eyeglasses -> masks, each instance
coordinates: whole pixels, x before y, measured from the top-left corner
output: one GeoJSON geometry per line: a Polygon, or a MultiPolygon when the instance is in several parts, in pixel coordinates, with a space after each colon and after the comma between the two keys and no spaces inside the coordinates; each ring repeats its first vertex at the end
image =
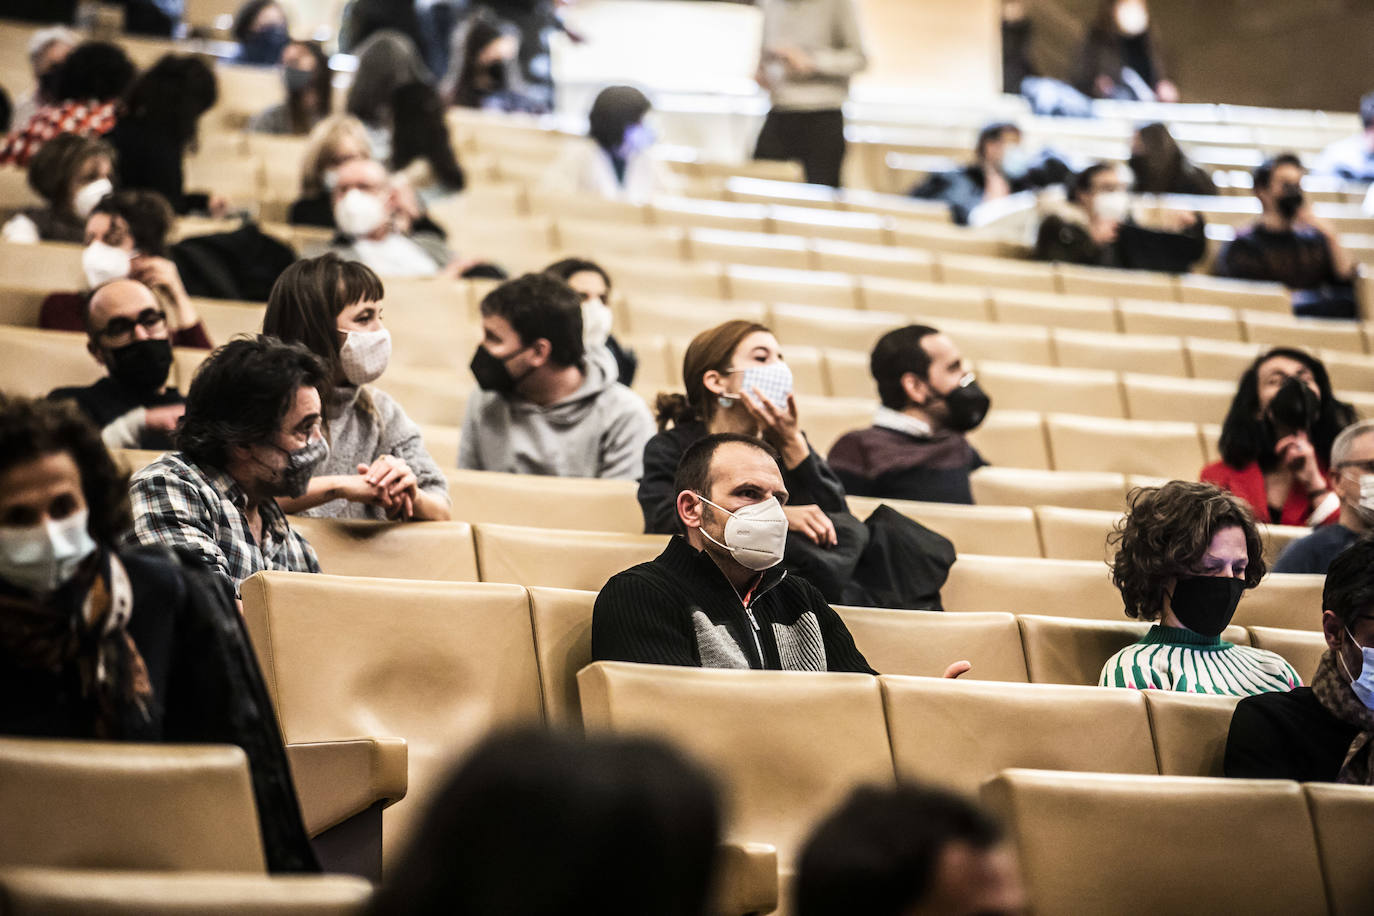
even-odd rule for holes
{"type": "Polygon", "coordinates": [[[113,342],[130,338],[134,333],[136,327],[142,327],[147,331],[152,332],[166,325],[166,313],[162,310],[149,308],[144,310],[135,318],[118,317],[110,320],[104,329],[98,332],[99,336],[113,342]]]}

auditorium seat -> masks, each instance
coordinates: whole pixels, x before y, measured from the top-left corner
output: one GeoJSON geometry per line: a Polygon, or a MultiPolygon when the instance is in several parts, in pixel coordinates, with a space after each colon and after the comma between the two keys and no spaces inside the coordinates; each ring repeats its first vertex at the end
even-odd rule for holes
{"type": "Polygon", "coordinates": [[[455,425],[439,424],[421,424],[419,426],[425,448],[442,471],[457,467],[461,428],[455,425]]]}
{"type": "Polygon", "coordinates": [[[1120,376],[1130,418],[1140,420],[1179,421],[1198,423],[1217,422],[1225,417],[1235,394],[1236,386],[1234,382],[1216,380],[1183,378],[1126,372],[1120,376]]]}
{"type": "Polygon", "coordinates": [[[1105,471],[1166,477],[1173,479],[1195,479],[1205,462],[1197,427],[1192,423],[1114,419],[1064,414],[1048,414],[1045,419],[1046,431],[1055,468],[1060,470],[1105,471]]]}
{"type": "Polygon", "coordinates": [[[1312,533],[1311,529],[1305,526],[1299,526],[1268,524],[1261,523],[1260,528],[1263,550],[1263,555],[1267,563],[1272,565],[1284,549],[1295,540],[1302,538],[1312,533]]]}
{"type": "Polygon", "coordinates": [[[1247,309],[1271,312],[1283,315],[1292,315],[1292,295],[1280,284],[1276,283],[1216,277],[1196,273],[1179,275],[1178,280],[1179,301],[1190,304],[1220,305],[1240,309],[1247,309]]]}
{"type": "Polygon", "coordinates": [[[465,522],[396,522],[292,516],[288,522],[307,539],[315,550],[324,572],[338,575],[468,582],[479,581],[472,526],[465,522]]]}
{"type": "Polygon", "coordinates": [[[1131,271],[1112,268],[1091,267],[1059,263],[1056,267],[1059,279],[1059,290],[1064,293],[1076,295],[1090,295],[1166,301],[1177,301],[1176,279],[1171,275],[1144,271],[1131,271]]]}
{"type": "Polygon", "coordinates": [[[927,282],[937,280],[935,258],[931,253],[919,250],[882,245],[864,244],[829,238],[810,239],[813,269],[867,277],[886,277],[895,279],[927,282]]]}
{"type": "Polygon", "coordinates": [[[990,360],[1045,366],[1054,365],[1052,342],[1049,329],[1043,326],[989,323],[950,319],[938,322],[938,329],[953,339],[964,357],[975,361],[990,360]]]}
{"type": "Polygon", "coordinates": [[[1229,307],[1182,304],[1154,299],[1121,298],[1117,303],[1117,311],[1120,318],[1122,332],[1130,334],[1159,334],[1197,337],[1228,341],[1243,341],[1241,324],[1235,310],[1229,307]]]}
{"type": "Polygon", "coordinates": [[[1303,786],[1315,834],[1331,913],[1335,916],[1353,916],[1367,912],[1374,897],[1374,876],[1368,866],[1372,853],[1369,825],[1374,822],[1374,788],[1339,784],[1308,783],[1303,786]]]}
{"type": "MultiPolygon", "coordinates": [[[[615,221],[592,220],[558,217],[554,224],[557,241],[554,247],[569,256],[595,252],[599,258],[606,253],[670,260],[688,257],[689,248],[684,230],[674,227],[661,227],[615,221]]],[[[480,238],[483,222],[478,222],[473,228],[480,238]]]]}
{"type": "Polygon", "coordinates": [[[117,449],[111,451],[111,455],[118,467],[126,473],[131,475],[162,456],[164,452],[153,450],[117,449]]]}
{"type": "Polygon", "coordinates": [[[1052,559],[1102,560],[1114,555],[1115,550],[1106,543],[1108,536],[1122,516],[1122,512],[1064,507],[1056,505],[1040,505],[1035,507],[1035,515],[1044,556],[1052,559]]]}
{"type": "Polygon", "coordinates": [[[938,257],[938,272],[942,282],[990,287],[995,297],[1002,290],[1054,293],[1058,291],[1057,278],[1051,265],[1034,262],[988,256],[942,252],[938,257]]]}
{"type": "Polygon", "coordinates": [[[3,277],[3,286],[0,286],[0,326],[5,326],[38,328],[42,303],[54,289],[50,287],[38,277],[30,277],[22,275],[9,275],[3,277]]]}
{"type": "Polygon", "coordinates": [[[1006,824],[1017,848],[1033,911],[1045,913],[1108,912],[1129,916],[1176,912],[1216,912],[1266,914],[1324,913],[1326,901],[1315,838],[1302,788],[1291,782],[1007,770],[984,786],[981,797],[1006,824]],[[1142,867],[1141,844],[1148,843],[1148,867],[1142,867]]]}
{"type": "Polygon", "coordinates": [[[1047,684],[1004,684],[961,679],[921,678],[884,675],[881,680],[895,769],[900,779],[934,783],[969,794],[1004,768],[1022,766],[1044,769],[1152,774],[1158,773],[1145,703],[1140,692],[1047,684]]]}
{"type": "Polygon", "coordinates": [[[1026,682],[1027,678],[1019,632],[1014,615],[1001,613],[942,614],[938,612],[836,606],[836,610],[871,666],[879,673],[939,677],[954,661],[967,660],[974,666],[963,678],[990,681],[1026,682]]]}
{"type": "MultiPolygon", "coordinates": [[[[1114,618],[1085,619],[1031,614],[1017,615],[1029,678],[1034,683],[1097,685],[1103,668],[1112,655],[1143,637],[1152,626],[1150,622],[1127,619],[1123,610],[1114,618]]],[[[1232,625],[1223,632],[1223,639],[1239,645],[1249,645],[1249,637],[1244,628],[1232,625]]]]}
{"type": "Polygon", "coordinates": [[[842,211],[774,204],[769,207],[769,230],[775,233],[793,235],[809,238],[825,238],[872,245],[885,245],[894,242],[891,234],[894,221],[891,217],[874,213],[842,211]]]}
{"type": "Polygon", "coordinates": [[[756,302],[797,304],[851,309],[859,307],[858,292],[853,278],[847,275],[816,271],[728,265],[725,270],[725,280],[730,298],[756,302]]]}
{"type": "Polygon", "coordinates": [[[41,330],[28,328],[4,327],[0,329],[0,347],[5,355],[0,361],[0,390],[8,394],[40,397],[59,387],[90,385],[106,375],[106,370],[87,352],[85,335],[74,332],[41,330]]]}
{"type": "Polygon", "coordinates": [[[632,302],[637,295],[669,292],[674,296],[703,299],[720,299],[733,298],[727,296],[723,270],[720,265],[697,262],[672,261],[613,254],[609,256],[598,256],[598,263],[606,269],[614,279],[618,292],[624,292],[632,302]]]}
{"type": "Polygon", "coordinates": [[[1325,576],[1318,574],[1274,574],[1270,573],[1255,589],[1245,592],[1237,608],[1234,623],[1243,626],[1273,627],[1309,631],[1321,630],[1322,594],[1325,576]]]}
{"type": "Polygon", "coordinates": [[[1017,410],[1043,410],[1064,407],[1083,415],[1094,417],[1122,418],[1126,416],[1119,379],[1116,372],[1100,370],[1062,368],[998,362],[979,358],[977,365],[977,379],[998,407],[1017,410]]]}
{"type": "Polygon", "coordinates": [[[486,523],[629,533],[640,533],[643,529],[643,519],[636,497],[636,484],[632,481],[586,478],[563,478],[521,474],[453,469],[446,471],[454,520],[471,523],[486,523]]]}
{"type": "Polygon", "coordinates": [[[1303,684],[1310,685],[1327,647],[1323,633],[1316,629],[1296,629],[1262,626],[1248,626],[1248,631],[1252,644],[1258,648],[1276,652],[1291,664],[1302,679],[1303,684]]]}
{"type": "MultiPolygon", "coordinates": [[[[745,320],[767,325],[769,321],[768,309],[761,303],[752,303],[715,300],[691,300],[675,298],[670,293],[662,296],[639,295],[632,297],[624,311],[627,321],[624,328],[617,327],[614,332],[618,338],[625,332],[637,335],[659,335],[663,337],[690,340],[700,333],[729,320],[745,320]]],[[[669,367],[669,377],[677,387],[681,385],[681,363],[669,367]]],[[[645,369],[642,362],[648,357],[641,353],[641,371],[645,369]]],[[[806,340],[796,340],[797,345],[808,344],[806,340]]]]}
{"type": "Polygon", "coordinates": [[[1232,716],[1240,698],[1235,697],[1148,690],[1142,692],[1146,699],[1160,772],[1164,775],[1222,777],[1223,773],[1223,759],[1232,716]]]}
{"type": "Polygon", "coordinates": [[[593,592],[551,588],[530,588],[529,592],[530,610],[546,722],[551,726],[577,729],[581,727],[581,711],[577,685],[577,672],[592,662],[591,643],[591,629],[593,608],[597,595],[593,592]]]}
{"type": "Polygon", "coordinates": [[[764,233],[769,231],[769,207],[764,205],[729,203],[689,197],[658,196],[643,212],[651,225],[678,226],[685,228],[714,228],[747,232],[764,233]]]}
{"type": "Polygon", "coordinates": [[[240,334],[255,335],[261,332],[265,306],[260,303],[236,302],[199,298],[194,298],[193,305],[200,317],[211,340],[218,345],[227,342],[233,337],[240,334]]]}
{"type": "Polygon", "coordinates": [[[1188,375],[1188,367],[1179,338],[1161,335],[1135,335],[1075,330],[1061,330],[1056,328],[1052,333],[1057,363],[1061,366],[1088,369],[1114,370],[1121,372],[1148,372],[1160,375],[1183,377],[1188,375]]]}
{"type": "Polygon", "coordinates": [[[997,289],[992,292],[992,306],[997,321],[1037,325],[1046,325],[1054,328],[1115,333],[1118,329],[1112,298],[1104,296],[1075,296],[1046,292],[1029,292],[1021,290],[997,289]]]}
{"type": "Polygon", "coordinates": [[[1251,310],[1240,312],[1247,339],[1268,346],[1281,346],[1311,349],[1330,349],[1360,354],[1366,352],[1364,336],[1356,323],[1315,318],[1301,318],[1251,310]]]}
{"type": "Polygon", "coordinates": [[[1108,472],[1035,470],[1017,467],[999,467],[995,461],[993,465],[980,468],[969,476],[975,504],[1029,506],[1050,505],[1059,507],[1118,512],[1124,505],[1125,482],[1122,474],[1108,472]]]}
{"type": "Polygon", "coordinates": [[[847,500],[852,513],[861,520],[866,519],[881,505],[887,505],[898,512],[941,534],[953,542],[958,552],[1024,557],[1040,557],[1042,553],[1033,511],[1025,507],[1003,506],[976,506],[850,496],[847,500]]]}
{"type": "Polygon", "coordinates": [[[1052,466],[1042,418],[1037,412],[994,409],[979,427],[967,435],[968,440],[991,465],[1008,468],[1048,471],[1052,466]]]}
{"type": "Polygon", "coordinates": [[[389,369],[375,386],[389,395],[402,406],[409,418],[417,424],[462,426],[470,394],[476,385],[470,373],[456,368],[430,369],[397,366],[389,369]]]}
{"type": "Polygon", "coordinates": [[[1111,584],[1105,564],[1101,562],[1005,557],[966,554],[959,556],[941,593],[947,611],[994,611],[1021,614],[1045,614],[1103,620],[1117,620],[1123,615],[1120,594],[1111,584]]]}
{"type": "Polygon", "coordinates": [[[859,311],[848,308],[825,308],[785,304],[779,304],[771,309],[771,327],[785,349],[790,344],[817,346],[869,353],[880,337],[891,330],[912,323],[903,313],[859,311]]]}
{"type": "Polygon", "coordinates": [[[875,410],[878,403],[875,383],[870,370],[870,356],[867,352],[836,350],[822,351],[827,389],[831,396],[850,398],[873,397],[875,410]]]}
{"type": "Polygon", "coordinates": [[[980,287],[962,286],[876,277],[859,277],[858,282],[858,293],[862,309],[873,311],[891,311],[911,316],[919,322],[939,328],[942,319],[950,319],[977,321],[991,321],[993,316],[986,291],[980,287]]]}
{"type": "Polygon", "coordinates": [[[1337,389],[1349,389],[1365,391],[1374,390],[1374,356],[1331,349],[1322,349],[1318,354],[1327,368],[1333,387],[1337,389]]]}
{"type": "Polygon", "coordinates": [[[845,433],[870,426],[876,404],[872,397],[855,398],[821,397],[798,394],[796,398],[798,414],[802,429],[815,451],[822,456],[826,455],[836,440],[845,433]]]}
{"type": "Polygon", "coordinates": [[[474,527],[479,568],[483,582],[503,582],[523,585],[598,591],[614,575],[639,563],[655,559],[663,550],[669,538],[662,535],[622,534],[482,524],[474,527]]]}
{"type": "Polygon", "coordinates": [[[0,277],[11,278],[42,278],[51,290],[81,290],[87,288],[81,263],[83,246],[73,243],[45,241],[30,244],[4,241],[0,241],[0,277]]]}
{"type": "Polygon", "coordinates": [[[1192,376],[1199,379],[1217,379],[1229,382],[1234,386],[1260,353],[1266,348],[1257,343],[1210,339],[1198,337],[1184,337],[1184,345],[1192,376]]]}
{"type": "Polygon", "coordinates": [[[687,229],[687,238],[684,248],[690,258],[697,261],[796,270],[808,270],[811,263],[811,254],[805,239],[800,236],[706,228],[687,229]]]}

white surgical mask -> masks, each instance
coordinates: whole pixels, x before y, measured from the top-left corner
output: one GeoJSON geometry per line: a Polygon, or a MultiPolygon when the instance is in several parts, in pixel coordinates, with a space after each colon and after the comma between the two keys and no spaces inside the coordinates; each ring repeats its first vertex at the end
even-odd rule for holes
{"type": "Polygon", "coordinates": [[[97,546],[87,529],[89,511],[81,509],[62,519],[47,521],[38,525],[23,527],[0,526],[0,579],[34,594],[47,594],[56,590],[72,578],[81,563],[95,551],[97,546]]]}
{"type": "MultiPolygon", "coordinates": [[[[1360,646],[1346,627],[1345,631],[1355,646],[1360,649],[1362,657],[1362,669],[1359,678],[1352,678],[1350,682],[1352,690],[1360,701],[1370,710],[1374,710],[1374,647],[1368,647],[1360,646]]],[[[1350,672],[1342,654],[1339,650],[1336,654],[1342,668],[1350,678],[1350,672]]]]}
{"type": "Polygon", "coordinates": [[[376,331],[349,331],[340,351],[340,357],[345,376],[352,385],[360,386],[373,382],[383,374],[387,367],[391,352],[392,342],[389,330],[383,328],[376,331]]]}
{"type": "Polygon", "coordinates": [[[1006,149],[1003,155],[1002,166],[1002,173],[1008,177],[1015,179],[1023,177],[1029,169],[1032,161],[1029,153],[1023,146],[1017,145],[1006,149]]]}
{"type": "Polygon", "coordinates": [[[336,226],[343,234],[356,238],[366,237],[375,231],[387,218],[385,202],[379,195],[354,188],[346,192],[334,207],[334,215],[336,226]]]}
{"type": "Polygon", "coordinates": [[[1116,222],[1124,222],[1129,215],[1131,202],[1129,193],[1123,190],[1099,192],[1095,195],[1093,203],[1094,213],[1099,219],[1116,222]]]}
{"type": "Polygon", "coordinates": [[[73,208],[76,214],[82,219],[86,219],[98,203],[107,195],[113,191],[112,182],[107,178],[101,178],[86,184],[76,191],[73,201],[73,208]]]}
{"type": "Polygon", "coordinates": [[[131,267],[132,253],[122,248],[112,246],[97,239],[84,249],[82,255],[82,266],[89,289],[93,289],[109,281],[128,277],[131,267]]]}
{"type": "Polygon", "coordinates": [[[1365,524],[1374,527],[1374,474],[1360,474],[1358,478],[1359,494],[1357,501],[1351,507],[1365,524]]]}
{"type": "Polygon", "coordinates": [[[729,515],[723,534],[725,543],[714,540],[702,526],[701,533],[711,542],[729,551],[733,558],[744,567],[757,571],[767,570],[783,560],[787,533],[787,518],[781,505],[775,497],[729,512],[705,497],[697,494],[702,501],[729,515]]]}
{"type": "MultiPolygon", "coordinates": [[[[740,392],[753,398],[755,387],[774,405],[779,409],[786,410],[788,397],[793,392],[793,377],[789,366],[785,362],[780,361],[766,365],[755,366],[742,370],[730,370],[742,373],[740,392]]],[[[731,406],[734,400],[733,396],[720,399],[723,406],[731,406]]]]}
{"type": "Polygon", "coordinates": [[[585,348],[591,350],[605,345],[612,329],[613,315],[611,308],[599,300],[589,298],[582,303],[583,335],[585,348]]]}

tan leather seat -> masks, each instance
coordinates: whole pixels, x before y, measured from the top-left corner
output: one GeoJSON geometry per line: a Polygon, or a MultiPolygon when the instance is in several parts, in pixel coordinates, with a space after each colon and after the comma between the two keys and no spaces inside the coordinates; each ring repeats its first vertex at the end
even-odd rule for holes
{"type": "Polygon", "coordinates": [[[1004,289],[1012,291],[1033,291],[1039,293],[1057,293],[1057,280],[1052,265],[1011,259],[941,252],[939,256],[939,276],[944,282],[991,287],[995,292],[1004,289]]]}
{"type": "Polygon", "coordinates": [[[991,360],[1042,366],[1054,365],[1052,342],[1049,329],[1043,326],[995,323],[946,319],[939,322],[939,330],[951,337],[965,358],[976,361],[991,360]]]}
{"type": "Polygon", "coordinates": [[[111,450],[111,454],[118,466],[127,473],[132,474],[161,457],[164,453],[160,451],[150,450],[124,449],[111,450]]]}
{"type": "MultiPolygon", "coordinates": [[[[1116,619],[1083,619],[1025,614],[1017,616],[1029,677],[1033,683],[1096,685],[1107,660],[1119,650],[1139,640],[1150,629],[1151,623],[1126,619],[1122,611],[1116,619]]],[[[1222,634],[1224,639],[1238,645],[1249,645],[1249,636],[1243,628],[1231,625],[1222,634]]]]}
{"type": "Polygon", "coordinates": [[[1121,381],[1130,418],[1139,420],[1183,421],[1197,423],[1215,422],[1225,417],[1235,393],[1235,381],[1196,379],[1127,372],[1122,374],[1121,381]]]}
{"type": "MultiPolygon", "coordinates": [[[[872,377],[870,369],[870,354],[859,351],[847,351],[835,349],[822,352],[827,382],[827,390],[831,396],[849,398],[876,397],[876,384],[872,377]]],[[[856,428],[864,425],[865,417],[855,417],[856,428]]]]}
{"type": "Polygon", "coordinates": [[[892,311],[911,316],[921,323],[939,327],[941,320],[952,319],[991,321],[993,316],[985,289],[980,287],[863,276],[859,277],[859,293],[864,309],[875,311],[892,311]]]}
{"type": "Polygon", "coordinates": [[[948,611],[998,611],[1022,614],[1044,614],[1114,620],[1122,617],[1122,603],[1119,593],[1110,582],[1106,565],[1100,562],[1006,557],[966,554],[958,557],[942,590],[942,602],[948,611]]]}
{"type": "Polygon", "coordinates": [[[1052,466],[1041,415],[1037,412],[993,410],[981,425],[968,435],[968,440],[993,465],[1048,471],[1052,466]]]}
{"type": "MultiPolygon", "coordinates": [[[[992,304],[996,321],[1049,326],[1057,330],[1068,328],[1091,332],[1108,332],[1115,338],[1117,328],[1113,301],[1110,297],[1072,296],[1051,292],[1039,292],[1016,289],[998,289],[993,291],[992,304]]],[[[1064,365],[1076,364],[1060,362],[1064,365]]]]}
{"type": "Polygon", "coordinates": [[[1270,574],[1255,588],[1245,592],[1237,608],[1234,621],[1238,625],[1282,628],[1311,631],[1321,629],[1322,599],[1325,576],[1318,574],[1270,574]]]}
{"type": "Polygon", "coordinates": [[[612,254],[606,257],[598,257],[598,261],[614,276],[617,288],[629,291],[657,291],[683,297],[702,299],[727,299],[723,270],[720,265],[655,259],[612,254]]]}
{"type": "Polygon", "coordinates": [[[1177,299],[1177,279],[1169,274],[1085,266],[1060,263],[1056,265],[1059,281],[1060,292],[1076,295],[1091,295],[1168,301],[1177,299]]]}
{"type": "Polygon", "coordinates": [[[982,788],[982,798],[1006,823],[1017,847],[1034,913],[1111,913],[1126,916],[1156,916],[1161,913],[1325,914],[1326,901],[1313,831],[1302,789],[1294,782],[1007,770],[982,788]],[[1147,862],[1140,858],[1148,845],[1147,862]]]}
{"type": "Polygon", "coordinates": [[[384,812],[384,838],[387,855],[396,850],[454,759],[495,727],[541,721],[542,705],[527,593],[518,587],[475,583],[427,582],[271,572],[251,576],[241,587],[245,617],[287,741],[292,744],[364,736],[395,736],[405,739],[409,755],[409,787],[406,800],[384,812]]]}
{"type": "Polygon", "coordinates": [[[552,725],[576,729],[581,727],[581,712],[576,678],[578,671],[592,662],[591,631],[593,608],[597,595],[593,592],[551,588],[530,588],[529,592],[531,616],[546,720],[552,725]]]}
{"type": "Polygon", "coordinates": [[[1337,389],[1374,390],[1374,356],[1329,349],[1324,349],[1319,354],[1328,371],[1333,387],[1337,389]]]}
{"type": "Polygon", "coordinates": [[[1286,547],[1295,540],[1302,538],[1312,533],[1311,529],[1305,526],[1298,526],[1267,524],[1261,523],[1260,528],[1263,550],[1263,555],[1267,564],[1271,566],[1286,547]]]}
{"type": "Polygon", "coordinates": [[[847,497],[851,513],[864,520],[881,505],[885,505],[950,539],[959,552],[1028,557],[1040,557],[1041,547],[1033,512],[1025,507],[1007,506],[978,506],[860,497],[847,497]]]}
{"type": "Polygon", "coordinates": [[[682,258],[686,254],[683,230],[675,227],[653,227],[615,220],[567,218],[556,216],[557,249],[565,251],[603,252],[607,251],[667,260],[682,258]]]}
{"type": "Polygon", "coordinates": [[[1160,771],[1163,775],[1222,777],[1224,754],[1232,716],[1240,698],[1147,690],[1142,692],[1146,698],[1160,771]]]}
{"type": "Polygon", "coordinates": [[[899,778],[937,783],[969,794],[1002,769],[1019,766],[1053,769],[1154,774],[1158,772],[1143,698],[1139,692],[1057,685],[1015,684],[883,675],[882,682],[894,763],[899,778]]]}
{"type": "Polygon", "coordinates": [[[1124,298],[1117,301],[1117,313],[1120,318],[1123,332],[1130,334],[1165,334],[1228,341],[1244,341],[1239,319],[1234,308],[1222,306],[1185,305],[1165,300],[1124,298]]]}
{"type": "Polygon", "coordinates": [[[545,529],[483,524],[474,527],[482,582],[513,582],[520,585],[598,591],[613,575],[658,556],[667,544],[668,536],[545,529]]]}
{"type": "Polygon", "coordinates": [[[773,305],[771,327],[783,345],[802,345],[817,346],[869,353],[879,338],[890,331],[912,323],[904,313],[892,312],[858,311],[842,305],[829,308],[804,305],[783,304],[773,305]]]}
{"type": "Polygon", "coordinates": [[[798,413],[802,428],[814,449],[821,455],[827,454],[835,441],[846,432],[869,425],[876,404],[871,397],[858,398],[816,397],[800,394],[796,397],[798,413]]]}
{"type": "Polygon", "coordinates": [[[784,303],[854,309],[859,307],[858,294],[853,278],[846,275],[816,271],[728,265],[725,271],[725,278],[730,297],[755,302],[784,303]]]}
{"type": "Polygon", "coordinates": [[[1119,512],[1124,506],[1125,477],[1119,473],[1103,472],[1034,470],[1020,467],[999,467],[994,465],[980,468],[969,476],[975,504],[1032,507],[1044,505],[1080,509],[1119,512]]]}
{"type": "Polygon", "coordinates": [[[876,245],[832,239],[811,239],[814,265],[816,269],[843,273],[866,277],[889,277],[902,280],[935,281],[935,262],[932,253],[915,249],[901,249],[886,245],[876,245]]]}
{"type": "Polygon", "coordinates": [[[1113,371],[1085,369],[1075,369],[984,361],[977,364],[977,376],[981,384],[999,407],[1024,410],[1043,410],[1062,406],[1082,415],[1097,417],[1125,418],[1126,414],[1117,373],[1113,371]]]}
{"type": "Polygon", "coordinates": [[[810,267],[811,257],[805,239],[796,235],[781,235],[710,228],[692,228],[687,231],[686,249],[691,259],[711,263],[805,270],[810,267]]]}
{"type": "Polygon", "coordinates": [[[1252,644],[1258,648],[1276,652],[1293,666],[1305,685],[1310,685],[1327,647],[1323,633],[1318,629],[1301,630],[1272,627],[1250,626],[1248,631],[1252,644]]]}
{"type": "Polygon", "coordinates": [[[1239,342],[1201,337],[1185,337],[1184,342],[1192,376],[1201,379],[1217,379],[1230,382],[1234,385],[1255,359],[1265,348],[1254,342],[1239,342]]]}
{"type": "Polygon", "coordinates": [[[186,870],[262,873],[266,868],[246,754],[237,746],[185,745],[0,738],[0,849],[0,865],[186,870]]]}
{"type": "Polygon", "coordinates": [[[1313,318],[1298,318],[1288,314],[1276,314],[1260,311],[1246,310],[1240,312],[1247,339],[1268,346],[1285,346],[1315,349],[1319,348],[1345,351],[1358,354],[1365,352],[1363,336],[1356,323],[1313,318]]]}
{"type": "Polygon", "coordinates": [[[770,206],[770,230],[775,233],[801,236],[808,239],[821,238],[842,240],[872,245],[888,244],[893,220],[883,214],[788,205],[781,203],[770,206]]]}
{"type": "Polygon", "coordinates": [[[323,572],[340,575],[470,582],[479,580],[472,526],[465,522],[386,522],[293,516],[289,520],[290,525],[304,535],[316,551],[323,572]]]}
{"type": "Polygon", "coordinates": [[[880,673],[940,677],[951,662],[963,659],[970,661],[974,668],[964,677],[992,681],[1025,682],[1028,678],[1016,620],[1011,614],[997,613],[945,614],[934,612],[836,606],[836,610],[871,666],[880,673]]]}
{"type": "Polygon", "coordinates": [[[254,336],[261,332],[265,306],[260,303],[239,302],[200,298],[193,298],[193,304],[213,342],[220,344],[225,343],[237,335],[243,334],[254,336]]]}
{"type": "Polygon", "coordinates": [[[1108,536],[1123,515],[1119,512],[1059,507],[1055,505],[1039,505],[1034,510],[1044,554],[1048,558],[1090,560],[1110,559],[1116,552],[1108,545],[1108,536]]]}
{"type": "Polygon", "coordinates": [[[461,427],[454,425],[427,425],[420,426],[423,443],[425,448],[441,470],[456,468],[461,434],[461,427]]]}
{"type": "Polygon", "coordinates": [[[475,385],[471,373],[451,368],[445,369],[429,369],[398,366],[389,370],[376,386],[395,399],[402,407],[410,419],[419,424],[434,425],[462,425],[469,396],[475,385]]]}
{"type": "MultiPolygon", "coordinates": [[[[768,324],[768,310],[762,303],[730,302],[719,300],[692,300],[676,299],[667,294],[661,297],[635,295],[626,310],[627,330],[636,335],[660,335],[665,337],[690,340],[700,333],[727,321],[736,319],[768,324]]],[[[681,363],[673,367],[669,376],[675,389],[682,384],[681,363]]],[[[799,346],[807,341],[797,340],[799,346]]]]}
{"type": "Polygon", "coordinates": [[[1370,824],[1374,822],[1374,788],[1334,784],[1308,783],[1302,788],[1307,797],[1332,916],[1352,916],[1368,913],[1370,901],[1374,899],[1374,876],[1369,867],[1371,856],[1370,824]]]}
{"type": "Polygon", "coordinates": [[[97,363],[86,349],[86,336],[75,332],[41,330],[30,328],[2,327],[0,331],[0,351],[5,355],[0,361],[0,390],[8,394],[41,397],[58,387],[90,385],[106,375],[104,367],[97,363]]]}
{"type": "Polygon", "coordinates": [[[1288,291],[1279,283],[1252,281],[1215,277],[1202,274],[1183,274],[1178,277],[1179,298],[1184,303],[1228,306],[1239,309],[1254,309],[1288,315],[1292,314],[1292,298],[1288,291]]]}
{"type": "MultiPolygon", "coordinates": [[[[1077,330],[1064,330],[1056,328],[1053,333],[1057,361],[1060,366],[1133,372],[1146,372],[1165,376],[1184,377],[1188,375],[1188,365],[1180,339],[1176,336],[1131,334],[1077,330]]],[[[1115,321],[1115,311],[1109,313],[1115,321]]]]}
{"type": "Polygon", "coordinates": [[[0,894],[7,916],[221,916],[345,916],[362,912],[372,892],[372,884],[361,878],[342,875],[272,876],[221,872],[97,871],[73,869],[16,868],[0,870],[0,894]]]}
{"type": "Polygon", "coordinates": [[[71,290],[84,289],[86,285],[82,265],[82,246],[74,243],[43,241],[34,244],[0,241],[0,277],[42,277],[52,290],[71,290]]]}
{"type": "Polygon", "coordinates": [[[1056,470],[1110,471],[1182,479],[1195,479],[1204,464],[1204,455],[1196,426],[1191,423],[1113,419],[1063,414],[1050,414],[1045,417],[1047,435],[1056,470]]]}
{"type": "Polygon", "coordinates": [[[472,523],[498,523],[514,525],[637,534],[643,531],[643,517],[636,499],[635,481],[551,477],[470,470],[450,470],[446,472],[454,519],[472,523]]]}

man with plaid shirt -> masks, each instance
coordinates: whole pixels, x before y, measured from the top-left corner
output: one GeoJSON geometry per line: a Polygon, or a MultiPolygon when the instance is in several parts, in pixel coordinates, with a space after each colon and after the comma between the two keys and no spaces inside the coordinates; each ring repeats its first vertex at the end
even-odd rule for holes
{"type": "Polygon", "coordinates": [[[132,480],[133,540],[138,543],[190,549],[238,589],[240,581],[261,570],[320,572],[317,557],[305,538],[292,529],[274,497],[300,495],[328,448],[321,431],[321,387],[329,383],[324,365],[305,348],[268,337],[235,340],[213,352],[196,374],[187,397],[186,411],[175,437],[181,451],[168,453],[139,471],[132,480]]]}

